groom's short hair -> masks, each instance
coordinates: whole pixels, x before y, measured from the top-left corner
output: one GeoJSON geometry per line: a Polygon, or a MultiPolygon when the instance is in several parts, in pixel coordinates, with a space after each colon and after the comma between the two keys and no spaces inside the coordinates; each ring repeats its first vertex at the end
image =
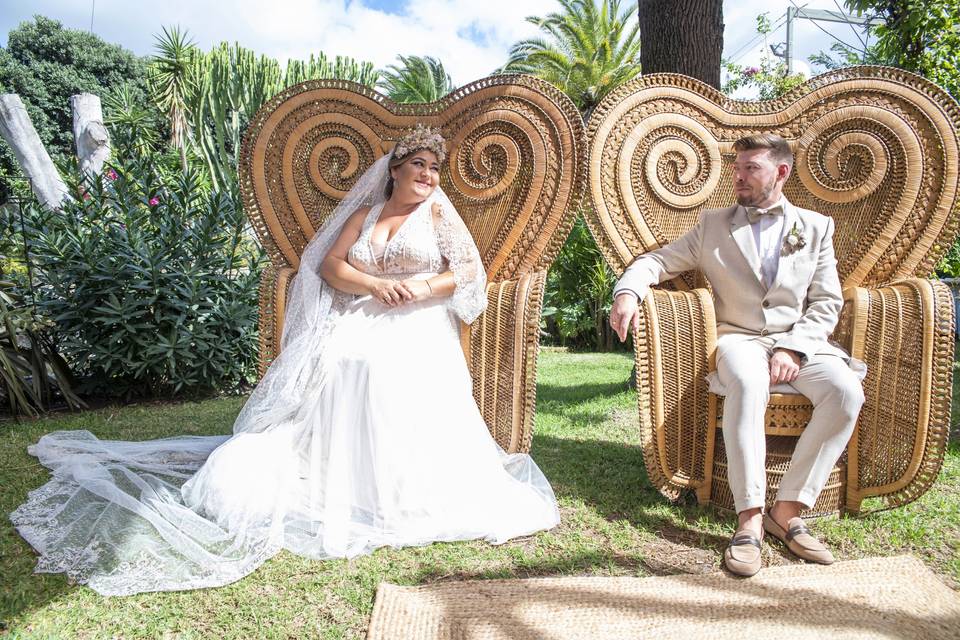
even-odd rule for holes
{"type": "Polygon", "coordinates": [[[733,145],[733,149],[738,152],[759,149],[768,149],[773,159],[778,163],[785,163],[792,167],[793,163],[793,153],[788,143],[783,137],[770,133],[761,133],[742,138],[736,141],[733,145]]]}

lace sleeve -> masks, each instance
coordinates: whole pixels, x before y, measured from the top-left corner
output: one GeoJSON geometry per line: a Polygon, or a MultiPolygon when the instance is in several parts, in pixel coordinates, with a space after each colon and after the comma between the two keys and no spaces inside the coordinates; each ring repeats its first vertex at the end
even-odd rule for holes
{"type": "Polygon", "coordinates": [[[487,305],[485,268],[473,238],[448,198],[443,197],[435,200],[432,207],[440,250],[454,275],[455,289],[448,302],[448,306],[463,322],[470,324],[483,312],[487,305]]]}

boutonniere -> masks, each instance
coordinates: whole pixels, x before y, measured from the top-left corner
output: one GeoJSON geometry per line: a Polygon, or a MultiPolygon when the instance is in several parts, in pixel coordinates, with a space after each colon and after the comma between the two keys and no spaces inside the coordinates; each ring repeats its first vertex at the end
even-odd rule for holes
{"type": "Polygon", "coordinates": [[[796,222],[795,221],[792,227],[785,236],[783,242],[782,255],[788,255],[805,247],[806,241],[801,232],[801,231],[796,222]]]}

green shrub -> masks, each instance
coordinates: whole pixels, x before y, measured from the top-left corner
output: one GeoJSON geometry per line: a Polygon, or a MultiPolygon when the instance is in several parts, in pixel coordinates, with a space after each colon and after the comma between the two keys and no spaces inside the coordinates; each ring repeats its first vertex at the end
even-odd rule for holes
{"type": "Polygon", "coordinates": [[[941,259],[936,268],[936,276],[943,278],[960,278],[960,242],[954,243],[941,259]]]}
{"type": "Polygon", "coordinates": [[[52,323],[37,312],[28,288],[29,278],[23,258],[22,239],[16,231],[16,222],[19,218],[19,208],[13,204],[0,208],[0,406],[14,415],[23,414],[36,415],[60,399],[73,409],[85,405],[72,391],[72,378],[68,366],[58,352],[50,330],[52,323]]]}
{"type": "Polygon", "coordinates": [[[607,322],[612,301],[612,291],[616,278],[607,264],[582,218],[578,218],[570,234],[548,274],[546,286],[543,313],[543,326],[546,333],[544,343],[579,348],[608,351],[617,348],[612,331],[607,322]]]}
{"type": "Polygon", "coordinates": [[[40,411],[46,410],[58,395],[71,409],[87,406],[72,391],[72,377],[67,364],[57,351],[53,340],[48,331],[50,323],[33,311],[16,293],[14,283],[0,280],[0,400],[12,414],[38,415],[40,411]]]}
{"type": "Polygon", "coordinates": [[[38,308],[55,322],[61,350],[80,379],[79,390],[89,393],[130,396],[234,389],[254,380],[257,351],[256,323],[259,273],[263,262],[263,252],[252,240],[240,205],[233,197],[209,190],[199,171],[172,171],[154,156],[119,162],[100,177],[75,186],[75,198],[56,213],[33,205],[27,210],[26,225],[38,308]]]}

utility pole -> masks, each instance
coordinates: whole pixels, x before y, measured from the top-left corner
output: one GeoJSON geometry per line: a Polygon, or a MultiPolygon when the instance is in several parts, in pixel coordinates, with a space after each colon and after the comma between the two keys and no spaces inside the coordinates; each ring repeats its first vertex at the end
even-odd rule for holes
{"type": "MultiPolygon", "coordinates": [[[[789,7],[786,11],[786,44],[785,51],[781,54],[774,51],[775,55],[785,58],[788,74],[793,74],[794,40],[794,20],[803,19],[814,21],[844,23],[849,25],[866,26],[871,26],[884,24],[883,20],[876,18],[872,18],[847,14],[838,11],[809,9],[798,7],[789,7]]],[[[864,53],[866,47],[864,42],[864,53]]]]}

